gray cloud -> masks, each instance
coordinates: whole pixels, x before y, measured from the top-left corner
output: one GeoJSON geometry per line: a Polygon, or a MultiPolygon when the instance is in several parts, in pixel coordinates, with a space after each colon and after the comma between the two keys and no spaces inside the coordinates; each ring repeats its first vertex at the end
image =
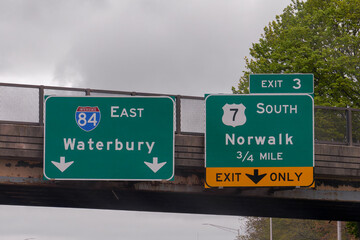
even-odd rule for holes
{"type": "Polygon", "coordinates": [[[201,95],[208,92],[230,92],[231,86],[236,84],[244,67],[243,57],[247,55],[252,42],[257,41],[265,25],[281,12],[291,0],[276,0],[272,1],[256,0],[240,0],[219,1],[215,0],[181,1],[172,0],[104,1],[53,1],[38,0],[34,1],[0,1],[0,36],[5,36],[0,43],[1,58],[0,63],[0,82],[8,77],[21,80],[25,83],[38,83],[41,78],[43,84],[50,84],[132,91],[157,92],[192,95],[201,95]]]}

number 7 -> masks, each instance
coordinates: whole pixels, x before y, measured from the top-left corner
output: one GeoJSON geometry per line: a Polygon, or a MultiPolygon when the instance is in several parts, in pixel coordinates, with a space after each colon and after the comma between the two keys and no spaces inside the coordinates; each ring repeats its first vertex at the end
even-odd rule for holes
{"type": "Polygon", "coordinates": [[[237,113],[239,109],[231,109],[229,110],[234,112],[233,119],[234,122],[235,120],[235,118],[237,113]]]}

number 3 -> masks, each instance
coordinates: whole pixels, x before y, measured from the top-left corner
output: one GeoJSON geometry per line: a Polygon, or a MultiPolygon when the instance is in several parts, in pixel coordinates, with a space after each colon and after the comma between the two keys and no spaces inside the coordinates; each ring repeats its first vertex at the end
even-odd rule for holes
{"type": "Polygon", "coordinates": [[[292,81],[296,82],[297,86],[293,86],[294,89],[298,89],[301,88],[301,83],[300,79],[297,78],[292,81]]]}

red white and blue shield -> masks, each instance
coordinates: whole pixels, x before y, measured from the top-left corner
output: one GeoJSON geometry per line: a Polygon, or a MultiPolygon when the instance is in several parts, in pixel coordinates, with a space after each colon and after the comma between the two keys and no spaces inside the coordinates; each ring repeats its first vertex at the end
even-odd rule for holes
{"type": "Polygon", "coordinates": [[[225,104],[222,108],[224,112],[223,116],[222,117],[222,122],[226,125],[234,127],[243,125],[246,123],[247,119],[245,114],[245,110],[246,108],[242,103],[240,104],[225,104]]]}
{"type": "Polygon", "coordinates": [[[82,130],[87,131],[91,131],[97,127],[100,121],[101,116],[100,111],[98,107],[83,106],[79,106],[76,111],[75,115],[75,119],[77,124],[82,130]]]}

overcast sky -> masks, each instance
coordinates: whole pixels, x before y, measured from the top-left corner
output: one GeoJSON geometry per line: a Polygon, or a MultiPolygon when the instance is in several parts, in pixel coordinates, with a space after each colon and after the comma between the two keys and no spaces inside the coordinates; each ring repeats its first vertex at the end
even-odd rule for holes
{"type": "MultiPolygon", "coordinates": [[[[118,0],[22,0],[0,0],[0,82],[80,87],[113,90],[150,92],[201,96],[205,93],[229,93],[232,86],[236,86],[245,66],[244,57],[249,55],[251,44],[258,41],[265,26],[289,4],[291,0],[118,0]]],[[[112,211],[36,208],[0,206],[0,240],[22,240],[27,238],[41,240],[155,239],[159,240],[178,239],[211,240],[226,239],[233,240],[236,235],[202,224],[209,223],[235,228],[239,227],[238,217],[150,213],[112,211]]]]}
{"type": "Polygon", "coordinates": [[[258,41],[265,26],[289,4],[291,0],[117,0],[22,0],[1,0],[0,5],[0,82],[9,82],[81,87],[90,88],[163,93],[201,96],[205,93],[227,93],[231,91],[231,87],[236,85],[245,68],[244,57],[249,55],[251,44],[258,41]]]}
{"type": "Polygon", "coordinates": [[[16,206],[0,206],[0,240],[22,240],[26,239],[47,240],[141,240],[224,240],[234,240],[237,234],[221,230],[204,224],[214,224],[236,229],[240,229],[243,235],[244,219],[239,217],[229,216],[200,215],[180,214],[137,212],[100,210],[78,209],[56,208],[22,207],[16,206]]]}

